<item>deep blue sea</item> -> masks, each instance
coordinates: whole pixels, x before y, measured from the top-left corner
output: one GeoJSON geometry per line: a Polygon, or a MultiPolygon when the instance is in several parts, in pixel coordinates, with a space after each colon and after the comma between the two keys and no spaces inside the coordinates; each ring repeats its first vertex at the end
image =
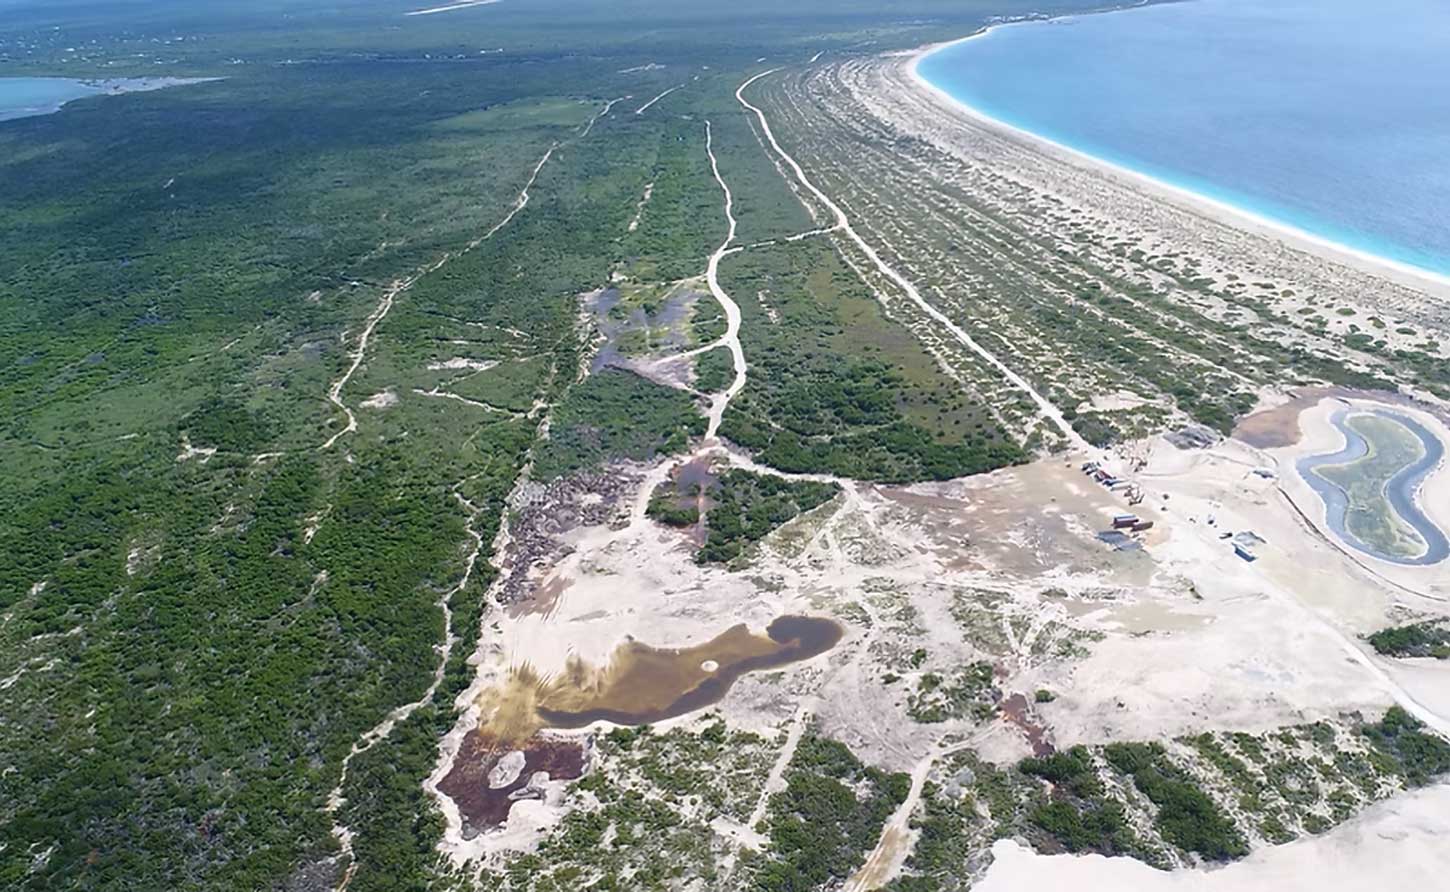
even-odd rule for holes
{"type": "Polygon", "coordinates": [[[923,58],[917,70],[926,80],[990,117],[1091,155],[1352,248],[1443,274],[1450,274],[1450,0],[1191,0],[1179,3],[1001,27],[923,58]]]}

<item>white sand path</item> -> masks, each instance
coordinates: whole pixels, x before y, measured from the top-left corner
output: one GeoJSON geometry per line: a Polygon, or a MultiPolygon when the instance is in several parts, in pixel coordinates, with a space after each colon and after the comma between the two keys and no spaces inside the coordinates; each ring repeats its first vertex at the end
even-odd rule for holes
{"type": "Polygon", "coordinates": [[[453,633],[450,599],[469,584],[484,542],[475,527],[482,510],[458,492],[464,481],[460,481],[452,494],[468,514],[466,532],[472,543],[464,561],[464,572],[457,583],[440,595],[436,603],[444,618],[444,633],[442,641],[433,647],[438,657],[432,677],[422,696],[393,710],[379,723],[356,740],[343,760],[338,782],[329,794],[325,811],[333,820],[332,832],[340,847],[335,859],[347,859],[347,866],[336,888],[337,892],[345,892],[355,874],[358,863],[353,852],[354,833],[336,818],[337,812],[346,801],[343,793],[352,759],[389,736],[398,723],[405,721],[418,709],[432,701],[443,679],[456,637],[453,633]]]}
{"type": "Polygon", "coordinates": [[[418,16],[431,15],[482,6],[493,5],[501,0],[458,0],[458,2],[436,7],[419,9],[407,12],[404,16],[418,16]]]}
{"type": "Polygon", "coordinates": [[[737,221],[733,213],[733,196],[719,169],[718,162],[713,150],[713,137],[710,121],[706,119],[706,148],[714,177],[724,193],[725,213],[728,223],[727,237],[710,257],[707,267],[707,280],[710,291],[720,305],[727,318],[727,331],[720,341],[732,354],[735,375],[731,385],[723,392],[714,397],[709,413],[709,421],[705,438],[707,442],[715,440],[725,412],[730,402],[746,386],[747,368],[739,336],[742,316],[739,307],[720,286],[718,272],[720,261],[730,253],[737,231],[737,221]]]}
{"type": "Polygon", "coordinates": [[[663,91],[635,110],[635,115],[641,115],[658,102],[667,96],[685,86],[680,84],[663,91]]]}
{"type": "Polygon", "coordinates": [[[897,873],[914,847],[910,819],[921,797],[926,780],[932,768],[939,759],[976,745],[983,732],[943,748],[939,743],[916,764],[911,773],[911,786],[907,796],[885,824],[876,845],[858,870],[843,886],[841,892],[869,892],[879,888],[897,873]]]}

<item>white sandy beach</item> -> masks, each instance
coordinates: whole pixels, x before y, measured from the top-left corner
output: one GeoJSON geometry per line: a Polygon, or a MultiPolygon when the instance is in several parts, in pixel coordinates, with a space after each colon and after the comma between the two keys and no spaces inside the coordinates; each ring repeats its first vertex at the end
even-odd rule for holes
{"type": "Polygon", "coordinates": [[[1018,140],[1026,141],[1037,151],[1048,153],[1122,181],[1130,187],[1148,191],[1155,197],[1191,212],[1257,235],[1276,240],[1291,248],[1311,252],[1327,259],[1400,284],[1450,299],[1450,277],[1356,249],[1229,204],[1162,181],[1146,174],[1112,163],[999,120],[965,103],[938,87],[920,74],[919,65],[924,58],[947,47],[979,39],[1000,28],[1036,24],[1037,20],[997,24],[956,40],[926,45],[906,55],[904,71],[915,84],[954,114],[968,116],[1018,140]]]}

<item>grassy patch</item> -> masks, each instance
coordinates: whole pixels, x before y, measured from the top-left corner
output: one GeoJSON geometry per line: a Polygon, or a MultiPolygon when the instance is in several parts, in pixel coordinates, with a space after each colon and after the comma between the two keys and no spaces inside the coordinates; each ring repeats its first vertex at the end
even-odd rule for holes
{"type": "Polygon", "coordinates": [[[808,240],[791,245],[754,251],[728,259],[721,273],[726,288],[740,303],[746,322],[741,335],[751,373],[746,387],[727,412],[721,432],[774,467],[793,472],[827,472],[852,478],[897,481],[950,478],[989,470],[1022,460],[1023,453],[996,425],[989,412],[971,402],[907,331],[884,317],[875,299],[827,245],[808,240]],[[764,292],[777,317],[772,319],[752,296],[764,292]]]}

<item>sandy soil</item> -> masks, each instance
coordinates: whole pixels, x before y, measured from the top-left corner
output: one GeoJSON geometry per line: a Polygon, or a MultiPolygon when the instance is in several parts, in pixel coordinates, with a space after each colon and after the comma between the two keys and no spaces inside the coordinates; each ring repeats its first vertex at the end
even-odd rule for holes
{"type": "MultiPolygon", "coordinates": [[[[548,608],[490,614],[472,663],[478,675],[457,704],[463,717],[441,743],[439,764],[428,784],[448,823],[441,849],[461,866],[532,848],[570,805],[563,784],[515,808],[502,828],[465,840],[457,806],[437,789],[473,728],[495,720],[522,672],[542,681],[602,665],[631,641],[679,649],[702,644],[739,622],[757,630],[786,613],[832,617],[847,630],[835,648],[801,663],[740,678],[716,708],[730,725],[797,740],[807,716],[871,764],[912,773],[917,791],[944,748],[967,741],[983,758],[1006,763],[1030,754],[1036,745],[1166,738],[1206,730],[1258,731],[1360,711],[1370,716],[1397,702],[1440,730],[1450,729],[1450,677],[1442,667],[1392,664],[1371,655],[1360,638],[1408,610],[1424,611],[1437,603],[1390,584],[1328,541],[1282,491],[1275,457],[1238,440],[1186,451],[1159,437],[1092,454],[1142,487],[1146,500],[1137,506],[1082,474],[1075,459],[1054,458],[962,481],[881,488],[842,480],[838,499],[782,527],[750,553],[743,568],[698,566],[687,534],[657,526],[645,516],[650,495],[682,462],[706,457],[756,471],[754,463],[713,440],[721,411],[749,373],[738,340],[739,313],[713,276],[720,259],[736,250],[730,188],[718,172],[707,128],[707,146],[731,232],[711,257],[706,281],[731,322],[722,344],[734,353],[736,379],[712,404],[710,434],[690,455],[628,470],[628,485],[601,515],[545,532],[549,540],[518,580],[548,608]],[[958,715],[927,726],[912,719],[908,697],[926,672],[950,674],[977,661],[991,662],[994,696],[1030,704],[1032,691],[1048,687],[1057,697],[1014,721],[958,715]],[[1154,525],[1117,549],[1099,536],[1128,510],[1154,525]],[[1253,564],[1235,557],[1228,535],[1250,531],[1264,541],[1253,564]]],[[[1116,214],[1142,207],[1149,222],[1179,221],[1212,246],[1283,260],[1291,270],[1346,285],[1370,279],[1356,268],[1263,248],[1263,238],[1166,205],[1144,188],[1083,171],[970,121],[971,138],[989,142],[1016,174],[1087,183],[1084,200],[1110,199],[1116,214]]],[[[1223,889],[1282,888],[1275,879],[1317,857],[1330,839],[1346,876],[1382,857],[1382,834],[1428,834],[1446,805],[1440,788],[1391,803],[1323,838],[1259,854],[1210,878],[1234,877],[1223,889]]],[[[1002,842],[989,889],[1116,884],[1225,882],[1191,873],[1162,874],[1130,860],[1039,858],[1002,842]]],[[[748,83],[736,93],[788,181],[828,211],[834,230],[857,246],[880,275],[931,314],[932,306],[853,229],[851,220],[777,143],[765,114],[743,95],[748,83]]],[[[891,821],[855,886],[870,888],[889,879],[910,849],[906,810],[891,821]]],[[[1081,443],[1056,406],[938,313],[942,332],[979,354],[1033,401],[1042,419],[1081,443]]],[[[897,60],[885,66],[903,109],[942,114],[897,60]]],[[[1374,278],[1385,301],[1423,301],[1424,295],[1374,278]]],[[[721,834],[750,846],[750,828],[723,828],[721,834]]],[[[1314,448],[1317,434],[1309,430],[1283,448],[1314,448]]],[[[1429,862],[1406,859],[1397,867],[1408,880],[1429,862]]],[[[557,513],[585,518],[573,505],[550,503],[557,513]]],[[[495,549],[506,555],[511,534],[506,526],[495,549]]],[[[771,775],[776,783],[789,752],[783,750],[771,775]]],[[[1426,846],[1415,857],[1449,860],[1426,846]]],[[[1265,426],[1272,434],[1288,425],[1280,418],[1265,426]]]]}
{"type": "MultiPolygon", "coordinates": [[[[833,616],[847,627],[846,639],[821,657],[761,676],[744,676],[717,707],[734,726],[763,730],[780,728],[807,703],[822,727],[872,762],[894,770],[918,769],[945,733],[970,737],[983,757],[1006,762],[1030,754],[1030,742],[1011,723],[918,725],[904,714],[903,691],[879,680],[916,646],[932,654],[926,668],[943,671],[986,656],[1000,667],[1003,693],[1049,688],[1058,696],[1035,710],[1053,744],[1161,738],[1212,729],[1263,730],[1358,710],[1371,715],[1398,701],[1433,719],[1446,713],[1446,674],[1431,666],[1404,673],[1365,654],[1356,636],[1381,627],[1401,600],[1326,543],[1253,468],[1262,466],[1253,450],[1233,441],[1189,453],[1155,439],[1141,479],[1150,499],[1133,511],[1156,522],[1137,551],[1117,552],[1095,538],[1126,505],[1061,458],[951,483],[885,488],[852,485],[836,502],[788,525],[766,542],[743,573],[694,565],[685,535],[653,525],[626,500],[614,522],[570,531],[566,556],[539,576],[540,587],[563,580],[550,612],[493,617],[476,660],[480,679],[464,704],[477,722],[479,693],[505,684],[514,668],[527,661],[543,678],[566,671],[572,658],[600,667],[629,640],[679,647],[701,644],[737,621],[758,629],[786,612],[833,616]],[[1268,540],[1257,563],[1244,563],[1220,537],[1223,531],[1253,529],[1268,540]],[[983,626],[960,612],[979,604],[983,626]]],[[[544,802],[520,817],[534,832],[513,825],[467,842],[451,833],[445,848],[461,862],[535,843],[552,806],[544,802]]],[[[876,866],[894,866],[901,855],[887,840],[876,866]]]]}

